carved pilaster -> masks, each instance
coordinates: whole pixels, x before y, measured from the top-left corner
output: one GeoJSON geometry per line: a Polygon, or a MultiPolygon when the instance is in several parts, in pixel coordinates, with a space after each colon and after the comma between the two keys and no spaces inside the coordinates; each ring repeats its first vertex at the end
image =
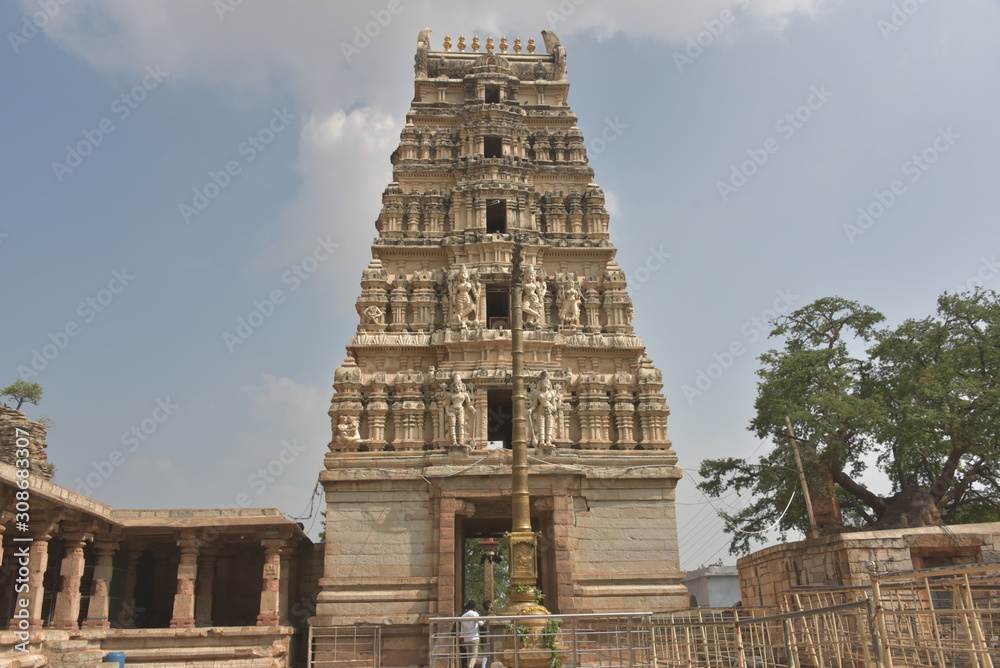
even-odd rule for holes
{"type": "Polygon", "coordinates": [[[392,290],[390,297],[391,321],[389,328],[392,331],[407,331],[408,327],[407,322],[407,314],[409,302],[406,284],[406,277],[403,273],[396,277],[395,286],[392,290]]]}
{"type": "Polygon", "coordinates": [[[595,276],[588,277],[584,291],[585,296],[584,303],[585,320],[586,324],[584,330],[588,332],[596,333],[601,331],[601,301],[595,276]]]}
{"type": "Polygon", "coordinates": [[[386,435],[386,421],[389,408],[385,374],[380,372],[373,375],[367,403],[366,415],[368,422],[368,439],[369,448],[373,450],[383,450],[387,444],[386,435]]]}
{"type": "Polygon", "coordinates": [[[423,374],[419,372],[402,371],[397,374],[395,394],[396,400],[393,405],[393,409],[395,421],[395,432],[394,447],[398,450],[420,450],[424,444],[423,425],[425,409],[422,392],[423,374]]]}
{"type": "Polygon", "coordinates": [[[632,302],[625,289],[626,284],[625,275],[615,261],[610,261],[604,273],[604,308],[606,320],[605,331],[610,332],[627,332],[631,334],[632,302]]]}
{"type": "Polygon", "coordinates": [[[473,397],[473,401],[476,411],[472,419],[473,430],[472,444],[474,448],[485,448],[487,443],[489,415],[488,398],[486,391],[476,391],[475,386],[470,386],[470,391],[473,397]]]}
{"type": "Polygon", "coordinates": [[[642,432],[641,437],[641,444],[644,449],[666,449],[670,447],[666,432],[669,409],[662,395],[662,372],[655,368],[652,360],[648,357],[643,357],[638,371],[638,404],[637,408],[642,432]]]}
{"type": "MultiPolygon", "coordinates": [[[[411,194],[407,199],[406,211],[404,227],[404,236],[408,238],[417,238],[420,234],[420,225],[421,209],[418,195],[411,194]]],[[[429,142],[426,146],[429,158],[429,142]]]]}
{"type": "Polygon", "coordinates": [[[581,437],[579,446],[583,449],[606,449],[610,446],[609,431],[610,415],[611,411],[605,386],[606,378],[603,374],[588,372],[581,374],[579,385],[579,400],[577,411],[580,421],[581,437]]]}
{"type": "Polygon", "coordinates": [[[622,449],[633,449],[635,444],[634,427],[634,413],[635,409],[633,401],[632,384],[633,379],[631,374],[623,373],[616,375],[615,381],[613,407],[615,429],[617,436],[615,443],[622,449]]]}
{"type": "Polygon", "coordinates": [[[410,301],[413,322],[412,329],[419,331],[431,331],[435,319],[437,304],[437,296],[434,288],[435,274],[426,267],[415,273],[412,281],[413,289],[410,301]]]}

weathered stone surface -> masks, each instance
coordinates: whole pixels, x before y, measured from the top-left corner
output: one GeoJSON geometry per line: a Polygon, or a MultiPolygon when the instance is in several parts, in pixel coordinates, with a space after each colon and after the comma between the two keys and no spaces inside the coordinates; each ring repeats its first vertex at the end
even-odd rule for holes
{"type": "Polygon", "coordinates": [[[53,477],[47,459],[47,434],[44,425],[26,418],[25,413],[0,405],[0,462],[21,468],[18,461],[25,459],[18,456],[18,449],[28,449],[29,472],[47,479],[53,477]],[[21,448],[26,442],[22,439],[27,439],[26,448],[21,448]]]}

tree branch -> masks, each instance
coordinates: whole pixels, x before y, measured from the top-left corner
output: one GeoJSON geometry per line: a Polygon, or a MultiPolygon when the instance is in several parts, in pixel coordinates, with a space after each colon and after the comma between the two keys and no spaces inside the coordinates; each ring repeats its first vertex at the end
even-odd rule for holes
{"type": "Polygon", "coordinates": [[[882,516],[886,511],[888,506],[883,498],[875,494],[854,480],[843,471],[842,465],[838,458],[831,462],[832,479],[843,489],[853,496],[862,501],[872,509],[876,516],[882,516]]]}
{"type": "Polygon", "coordinates": [[[962,446],[953,448],[943,466],[939,475],[931,487],[931,494],[939,508],[944,501],[944,498],[951,490],[954,477],[960,463],[961,459],[968,451],[968,446],[962,446]]]}

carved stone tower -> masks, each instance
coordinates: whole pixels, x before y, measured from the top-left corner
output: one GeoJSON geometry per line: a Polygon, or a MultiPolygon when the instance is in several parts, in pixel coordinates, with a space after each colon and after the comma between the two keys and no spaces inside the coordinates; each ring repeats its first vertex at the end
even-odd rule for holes
{"type": "Polygon", "coordinates": [[[543,30],[546,53],[536,53],[534,40],[499,43],[445,39],[443,51],[431,50],[429,29],[418,37],[414,98],[393,160],[393,180],[385,189],[370,263],[362,273],[358,329],[336,374],[330,413],[334,434],[321,476],[327,503],[325,563],[314,627],[371,624],[382,625],[383,665],[420,665],[427,646],[426,618],[461,614],[464,541],[503,534],[511,522],[511,333],[509,329],[512,249],[515,238],[521,240],[525,273],[522,297],[530,440],[530,489],[533,528],[540,531],[538,575],[548,609],[561,613],[663,610],[687,605],[679,568],[674,493],[680,474],[666,431],[668,408],[662,394],[662,377],[632,329],[632,303],[609,236],[604,194],[594,182],[582,133],[567,103],[566,51],[554,34],[543,30]]]}

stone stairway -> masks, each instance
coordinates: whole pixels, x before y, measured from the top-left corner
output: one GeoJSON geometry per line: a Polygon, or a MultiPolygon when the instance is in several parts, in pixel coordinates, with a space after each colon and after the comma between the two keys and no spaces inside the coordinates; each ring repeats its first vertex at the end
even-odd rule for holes
{"type": "Polygon", "coordinates": [[[106,653],[101,649],[99,644],[86,639],[76,638],[53,638],[50,632],[44,645],[44,656],[48,661],[48,666],[52,668],[92,668],[103,665],[103,659],[106,653]]]}

